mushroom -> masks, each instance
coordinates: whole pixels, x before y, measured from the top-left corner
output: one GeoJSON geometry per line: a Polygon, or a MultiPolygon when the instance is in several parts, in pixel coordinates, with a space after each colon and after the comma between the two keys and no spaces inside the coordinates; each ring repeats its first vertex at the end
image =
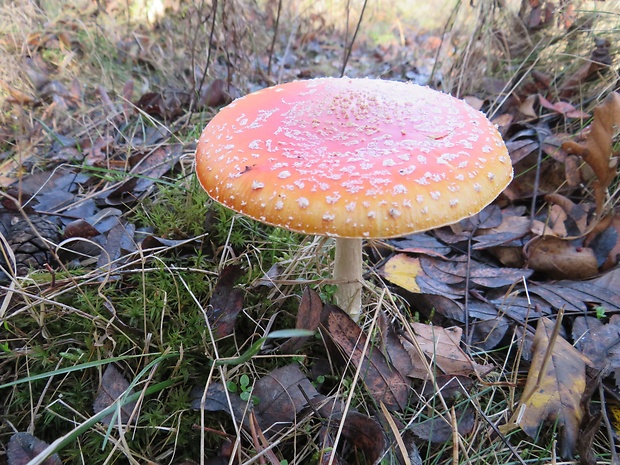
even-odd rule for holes
{"type": "Polygon", "coordinates": [[[205,128],[198,142],[196,153],[196,171],[201,184],[213,199],[231,209],[265,223],[303,233],[336,237],[334,279],[337,284],[336,302],[357,320],[361,311],[362,265],[362,239],[396,237],[454,223],[478,212],[496,198],[512,179],[512,165],[507,150],[497,129],[484,115],[459,99],[429,88],[407,83],[374,79],[318,78],[274,86],[243,96],[221,110],[205,128]]]}

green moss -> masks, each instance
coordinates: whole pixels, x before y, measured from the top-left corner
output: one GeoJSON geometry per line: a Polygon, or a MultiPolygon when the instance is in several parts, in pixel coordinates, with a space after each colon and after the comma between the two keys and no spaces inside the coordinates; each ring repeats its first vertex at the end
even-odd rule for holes
{"type": "Polygon", "coordinates": [[[192,179],[186,186],[182,185],[162,186],[155,195],[141,203],[134,212],[135,220],[138,225],[155,227],[155,234],[159,236],[174,239],[179,239],[203,235],[206,231],[205,221],[207,214],[207,206],[209,202],[209,197],[196,180],[192,179]]]}

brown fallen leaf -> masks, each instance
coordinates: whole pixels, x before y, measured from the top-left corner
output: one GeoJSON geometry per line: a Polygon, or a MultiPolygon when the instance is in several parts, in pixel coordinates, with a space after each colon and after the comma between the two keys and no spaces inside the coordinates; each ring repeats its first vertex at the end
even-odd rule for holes
{"type": "Polygon", "coordinates": [[[143,94],[135,104],[140,109],[149,115],[164,120],[168,121],[173,119],[180,115],[190,102],[190,96],[188,92],[180,89],[166,89],[161,92],[151,92],[143,94]]]}
{"type": "Polygon", "coordinates": [[[135,251],[137,246],[134,240],[135,229],[135,225],[131,224],[125,224],[117,217],[115,217],[116,222],[112,228],[108,231],[104,247],[105,253],[101,253],[97,262],[97,266],[110,271],[115,270],[120,264],[118,260],[127,253],[135,251]]]}
{"type": "Polygon", "coordinates": [[[330,305],[325,305],[324,311],[326,315],[323,320],[322,325],[329,338],[340,347],[345,357],[350,360],[356,368],[362,366],[360,371],[361,377],[369,392],[377,402],[382,401],[389,410],[403,410],[406,406],[410,391],[409,384],[405,379],[405,375],[398,372],[387,359],[386,355],[370,343],[365,355],[363,351],[366,344],[367,337],[358,325],[340,308],[330,305]]]}
{"type": "Polygon", "coordinates": [[[536,294],[549,303],[554,308],[558,310],[563,308],[567,311],[582,312],[587,312],[590,308],[592,304],[597,304],[603,307],[610,312],[620,312],[620,288],[616,286],[608,284],[605,279],[609,277],[614,272],[611,272],[598,278],[584,281],[573,281],[565,280],[554,283],[530,283],[528,289],[531,294],[536,294]]]}
{"type": "Polygon", "coordinates": [[[231,98],[227,90],[227,85],[225,81],[221,79],[215,79],[206,87],[200,90],[198,101],[196,107],[199,110],[203,110],[208,107],[218,107],[230,103],[231,98]]]}
{"type": "MultiPolygon", "coordinates": [[[[438,368],[446,375],[468,375],[476,373],[482,377],[493,369],[493,365],[481,365],[472,360],[460,347],[463,329],[457,327],[447,328],[419,323],[412,323],[412,327],[416,340],[417,345],[427,358],[429,364],[438,368]]],[[[414,342],[403,339],[403,345],[411,354],[414,365],[419,363],[419,352],[414,342]]],[[[418,377],[421,370],[417,370],[407,375],[418,377]]],[[[426,369],[425,378],[430,374],[426,369]]]]}
{"type": "Polygon", "coordinates": [[[471,341],[472,345],[485,351],[489,351],[498,346],[507,333],[511,326],[511,322],[504,316],[498,315],[495,319],[489,320],[478,320],[471,323],[471,341]]]}
{"type": "Polygon", "coordinates": [[[590,115],[580,110],[573,105],[568,102],[563,101],[559,101],[555,103],[552,103],[541,95],[539,95],[539,101],[541,106],[545,108],[549,109],[566,117],[571,118],[589,118],[590,115]]]}
{"type": "Polygon", "coordinates": [[[569,241],[552,236],[540,236],[529,242],[526,252],[529,268],[545,274],[548,279],[566,279],[579,280],[589,278],[595,276],[598,272],[598,262],[593,250],[589,248],[576,245],[569,241]]]}
{"type": "MultiPolygon", "coordinates": [[[[414,371],[419,371],[420,375],[419,378],[424,378],[427,372],[427,368],[422,359],[423,355],[419,355],[414,363],[414,356],[410,355],[410,352],[406,350],[401,340],[401,336],[397,334],[393,325],[387,320],[384,326],[381,330],[380,335],[381,348],[388,357],[392,365],[401,373],[410,376],[414,371]]],[[[388,320],[385,317],[383,319],[388,320]]]]}
{"type": "Polygon", "coordinates": [[[565,98],[570,97],[577,93],[581,85],[587,80],[598,72],[608,67],[612,64],[612,58],[610,52],[610,48],[611,44],[609,40],[602,38],[595,38],[595,46],[588,60],[570,76],[566,80],[558,89],[558,95],[565,98]]]}
{"type": "MultiPolygon", "coordinates": [[[[6,454],[9,465],[27,465],[34,458],[42,452],[49,444],[28,433],[22,432],[18,432],[12,435],[7,447],[6,454]]],[[[61,465],[61,461],[58,454],[53,454],[43,461],[41,465],[61,465]]]]}
{"type": "MultiPolygon", "coordinates": [[[[486,229],[496,227],[500,225],[502,221],[502,211],[497,205],[491,204],[479,212],[460,221],[456,224],[461,231],[476,231],[480,229],[486,229]]],[[[449,226],[454,229],[455,225],[449,226]]]]}
{"type": "Polygon", "coordinates": [[[557,334],[560,329],[549,319],[545,317],[539,320],[532,347],[533,356],[525,387],[519,403],[508,423],[499,428],[505,434],[519,427],[531,438],[536,438],[543,423],[547,421],[557,424],[560,428],[560,453],[563,458],[572,458],[577,446],[579,427],[584,414],[581,402],[586,386],[586,360],[570,343],[557,334]]]}
{"type": "Polygon", "coordinates": [[[550,212],[547,219],[552,223],[552,228],[559,237],[574,236],[582,236],[587,230],[588,213],[590,209],[590,205],[586,204],[577,204],[565,196],[555,193],[545,195],[545,200],[551,204],[550,212]]]}
{"type": "MultiPolygon", "coordinates": [[[[238,394],[227,391],[222,384],[212,383],[204,393],[204,388],[197,387],[192,390],[192,408],[198,410],[226,412],[238,421],[242,421],[245,429],[253,433],[259,439],[270,438],[279,431],[292,426],[311,409],[325,419],[330,427],[321,430],[326,442],[333,444],[333,439],[343,419],[344,404],[339,400],[328,398],[320,394],[296,363],[273,370],[256,381],[252,390],[252,397],[258,399],[257,405],[241,400],[238,394]]],[[[376,464],[388,445],[382,427],[373,419],[350,408],[345,418],[341,436],[352,446],[362,451],[366,459],[365,463],[376,464]]],[[[333,463],[340,463],[338,456],[333,463]]]]}
{"type": "MultiPolygon", "coordinates": [[[[125,393],[129,387],[129,383],[117,369],[112,365],[108,365],[102,376],[101,383],[97,396],[94,402],[93,409],[96,414],[110,406],[125,393]]],[[[131,416],[137,404],[135,401],[124,404],[120,410],[120,420],[124,425],[132,418],[131,416]]],[[[101,423],[107,426],[113,421],[118,422],[119,420],[114,418],[114,414],[111,414],[101,419],[101,423]]],[[[134,422],[137,418],[133,417],[134,422]]]]}
{"type": "Polygon", "coordinates": [[[293,424],[301,411],[308,406],[308,401],[316,398],[319,394],[310,381],[302,372],[298,365],[287,365],[280,368],[276,368],[256,381],[252,393],[259,401],[255,409],[259,425],[264,431],[268,431],[268,437],[293,424]]]}
{"type": "MultiPolygon", "coordinates": [[[[384,430],[378,422],[372,418],[359,412],[353,410],[349,410],[346,415],[342,429],[342,437],[352,446],[363,452],[365,460],[365,463],[377,465],[388,446],[384,430]]],[[[331,428],[326,428],[322,431],[325,435],[324,443],[329,443],[335,445],[333,439],[339,426],[342,421],[343,416],[340,403],[336,403],[329,401],[319,411],[322,416],[332,422],[331,428]]],[[[329,462],[321,462],[326,464],[329,462]]]]}
{"type": "Polygon", "coordinates": [[[152,187],[163,175],[172,170],[182,155],[183,148],[182,144],[173,144],[158,148],[145,154],[137,154],[131,157],[132,168],[128,174],[128,179],[120,184],[108,194],[105,200],[108,205],[128,205],[138,200],[142,194],[152,187]]]}
{"type": "Polygon", "coordinates": [[[603,416],[603,411],[598,407],[592,406],[592,398],[594,394],[598,392],[601,385],[601,380],[604,374],[600,371],[599,374],[593,377],[589,377],[584,394],[582,397],[582,407],[584,412],[584,416],[580,426],[578,442],[577,443],[577,452],[580,458],[579,465],[597,465],[598,462],[594,447],[596,437],[602,424],[603,416]]]}
{"type": "Polygon", "coordinates": [[[468,276],[472,283],[488,288],[498,288],[511,285],[531,276],[532,270],[490,266],[471,259],[469,263],[464,259],[452,260],[448,261],[440,260],[429,257],[425,257],[420,260],[423,271],[437,282],[445,283],[448,282],[453,284],[464,283],[468,276]]]}
{"type": "Polygon", "coordinates": [[[588,316],[575,318],[573,323],[572,334],[573,338],[576,342],[574,347],[589,359],[597,370],[608,370],[613,372],[615,376],[617,386],[620,386],[620,346],[618,343],[620,340],[620,315],[613,315],[610,319],[609,323],[605,324],[597,318],[588,316]]]}
{"type": "MultiPolygon", "coordinates": [[[[472,432],[476,421],[475,411],[470,402],[463,402],[463,399],[469,397],[469,391],[473,386],[473,381],[467,376],[437,376],[436,383],[438,388],[436,391],[434,383],[429,383],[422,393],[429,404],[433,404],[433,396],[441,395],[448,408],[453,407],[450,415],[455,415],[458,433],[462,436],[466,436],[472,432]],[[455,406],[458,401],[459,406],[455,406]]],[[[448,415],[442,416],[434,412],[426,419],[422,414],[419,419],[410,426],[411,431],[419,438],[434,443],[441,443],[451,440],[454,434],[453,426],[448,415]]]]}
{"type": "Polygon", "coordinates": [[[245,401],[241,399],[239,393],[228,392],[226,387],[220,383],[210,383],[206,391],[202,386],[197,386],[193,388],[190,395],[191,399],[191,408],[195,410],[204,410],[208,412],[224,412],[228,414],[237,422],[243,421],[246,428],[249,428],[248,418],[246,414],[248,409],[252,409],[252,402],[245,401]]]}
{"type": "Polygon", "coordinates": [[[612,157],[612,145],[614,136],[620,126],[620,93],[612,92],[606,97],[604,101],[593,110],[594,118],[589,131],[582,142],[569,141],[562,143],[562,148],[570,154],[579,155],[592,169],[597,179],[593,184],[596,200],[596,211],[598,218],[602,212],[606,190],[616,176],[617,159],[612,157]]]}
{"type": "Polygon", "coordinates": [[[78,219],[68,223],[65,227],[63,237],[66,238],[80,237],[83,238],[91,238],[100,234],[98,230],[84,219],[78,219]]]}
{"type": "Polygon", "coordinates": [[[534,107],[537,101],[537,94],[530,94],[519,104],[517,108],[520,113],[531,118],[538,118],[538,113],[534,107]]]}
{"type": "MultiPolygon", "coordinates": [[[[312,331],[316,331],[319,327],[323,308],[323,303],[318,293],[307,286],[304,290],[297,314],[296,329],[303,329],[312,331]]],[[[281,353],[294,353],[301,348],[308,339],[308,337],[301,337],[297,338],[291,338],[280,347],[281,353]]]]}
{"type": "Polygon", "coordinates": [[[10,96],[7,101],[21,105],[27,105],[31,104],[35,102],[34,98],[19,90],[13,87],[4,81],[0,80],[0,85],[8,92],[10,96]]]}
{"type": "Polygon", "coordinates": [[[244,300],[244,293],[242,289],[233,287],[235,283],[242,274],[241,266],[236,265],[231,265],[224,268],[220,273],[219,279],[213,291],[207,311],[207,316],[215,337],[217,339],[230,335],[233,331],[237,316],[243,308],[244,300]]]}
{"type": "Polygon", "coordinates": [[[511,200],[522,202],[524,200],[532,197],[535,191],[539,195],[554,192],[562,191],[566,189],[566,176],[564,167],[562,163],[557,163],[556,158],[563,158],[565,151],[558,151],[556,147],[550,148],[550,153],[544,148],[545,144],[543,144],[543,151],[551,157],[543,157],[543,160],[539,162],[537,149],[527,155],[520,161],[514,165],[515,179],[507,189],[501,194],[511,200]],[[531,168],[540,165],[540,170],[531,168]],[[540,176],[537,176],[538,171],[540,176]]]}
{"type": "Polygon", "coordinates": [[[525,18],[525,24],[528,29],[533,30],[538,30],[551,25],[554,17],[554,5],[552,2],[542,1],[529,1],[531,9],[527,18],[525,18]]]}
{"type": "Polygon", "coordinates": [[[523,267],[525,259],[523,252],[523,248],[530,235],[530,219],[524,215],[524,210],[511,208],[502,210],[502,222],[499,226],[492,228],[480,230],[473,239],[472,250],[479,250],[486,249],[498,259],[500,263],[507,267],[514,269],[523,267]]]}
{"type": "Polygon", "coordinates": [[[427,233],[415,233],[402,238],[390,239],[384,241],[398,252],[404,252],[416,254],[421,254],[439,257],[443,257],[450,252],[450,248],[427,233]]]}
{"type": "Polygon", "coordinates": [[[585,240],[584,245],[588,246],[593,248],[599,260],[599,268],[602,272],[613,268],[618,264],[620,257],[620,214],[615,212],[606,216],[590,231],[585,240]]]}

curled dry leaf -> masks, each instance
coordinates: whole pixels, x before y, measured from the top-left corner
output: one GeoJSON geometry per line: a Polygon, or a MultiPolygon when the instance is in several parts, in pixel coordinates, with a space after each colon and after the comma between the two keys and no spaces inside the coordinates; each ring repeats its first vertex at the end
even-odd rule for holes
{"type": "Polygon", "coordinates": [[[554,6],[552,2],[538,1],[531,1],[529,2],[531,9],[524,22],[527,28],[531,30],[538,30],[551,25],[554,18],[554,6]]]}
{"type": "Polygon", "coordinates": [[[63,238],[67,238],[79,237],[84,238],[91,238],[100,234],[98,230],[84,219],[78,219],[71,222],[65,226],[63,238]]]}
{"type": "Polygon", "coordinates": [[[605,197],[605,192],[616,175],[617,160],[612,157],[612,145],[614,136],[620,126],[620,94],[612,91],[601,104],[594,108],[594,117],[589,131],[582,142],[569,141],[562,143],[562,148],[570,154],[579,155],[592,169],[597,179],[594,183],[594,187],[596,202],[596,210],[599,215],[602,211],[605,197]]]}
{"type": "Polygon", "coordinates": [[[587,228],[589,206],[581,204],[576,204],[566,197],[560,194],[549,194],[544,197],[546,201],[553,204],[551,208],[551,213],[549,217],[556,232],[558,236],[581,236],[586,232],[587,228]],[[561,211],[556,208],[554,207],[559,207],[561,211]]]}
{"type": "MultiPolygon", "coordinates": [[[[586,245],[596,248],[600,242],[607,242],[606,250],[607,254],[599,268],[603,271],[611,269],[618,263],[620,255],[620,213],[606,216],[602,220],[591,232],[586,239],[586,245]]],[[[602,258],[597,254],[599,260],[602,258]]]]}
{"type": "Polygon", "coordinates": [[[518,107],[518,111],[524,115],[533,118],[537,118],[538,114],[534,107],[537,100],[537,94],[532,94],[527,96],[524,101],[520,103],[518,107]]]}
{"type": "MultiPolygon", "coordinates": [[[[379,423],[366,415],[355,411],[349,410],[344,420],[342,435],[350,444],[359,450],[363,451],[366,463],[375,465],[379,464],[382,457],[388,446],[384,431],[379,423]]],[[[326,435],[330,432],[335,433],[338,425],[342,420],[342,412],[335,412],[324,417],[334,421],[332,431],[325,431],[326,435]]],[[[332,406],[332,401],[327,404],[332,406]]],[[[328,464],[329,460],[322,463],[328,464]]],[[[322,409],[321,414],[325,409],[322,409]]]]}
{"type": "Polygon", "coordinates": [[[143,94],[135,104],[139,109],[151,116],[164,120],[171,120],[179,116],[188,105],[190,101],[190,96],[188,92],[178,89],[167,89],[161,92],[151,92],[143,94]]]}

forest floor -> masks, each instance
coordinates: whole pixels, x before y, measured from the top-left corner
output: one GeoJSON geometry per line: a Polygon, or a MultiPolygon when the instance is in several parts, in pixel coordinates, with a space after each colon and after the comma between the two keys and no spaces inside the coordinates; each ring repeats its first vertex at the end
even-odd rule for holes
{"type": "Polygon", "coordinates": [[[17,0],[0,8],[0,465],[77,463],[222,464],[429,464],[620,463],[616,450],[620,431],[620,220],[617,158],[620,153],[619,2],[434,2],[397,2],[386,9],[380,2],[194,1],[75,1],[17,0]],[[368,241],[364,249],[364,313],[357,323],[333,304],[333,241],[260,224],[214,203],[195,179],[194,154],[199,134],[221,107],[252,91],[298,79],[342,75],[414,82],[454,95],[488,116],[503,136],[515,171],[514,181],[487,209],[457,224],[397,239],[368,241]]]}

